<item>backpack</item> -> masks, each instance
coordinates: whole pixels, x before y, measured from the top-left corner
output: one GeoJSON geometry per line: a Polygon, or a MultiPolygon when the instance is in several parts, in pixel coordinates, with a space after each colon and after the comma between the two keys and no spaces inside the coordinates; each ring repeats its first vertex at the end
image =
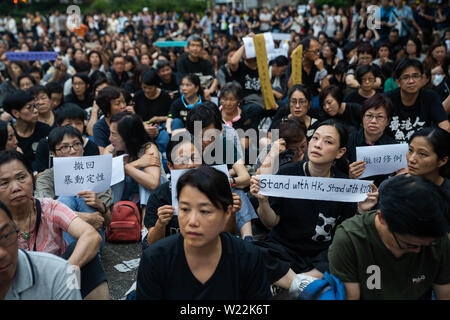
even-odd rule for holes
{"type": "Polygon", "coordinates": [[[139,242],[141,239],[141,225],[140,212],[136,204],[130,201],[120,201],[115,204],[113,208],[111,222],[106,229],[106,240],[109,242],[139,242]]]}

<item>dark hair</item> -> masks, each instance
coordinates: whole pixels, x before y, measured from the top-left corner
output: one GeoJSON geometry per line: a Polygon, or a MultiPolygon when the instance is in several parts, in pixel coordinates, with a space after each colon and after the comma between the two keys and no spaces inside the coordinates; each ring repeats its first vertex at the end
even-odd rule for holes
{"type": "Polygon", "coordinates": [[[73,65],[74,68],[77,73],[87,73],[90,71],[91,67],[88,61],[84,60],[76,62],[73,65]]]}
{"type": "Polygon", "coordinates": [[[450,178],[450,133],[443,129],[439,127],[427,127],[415,132],[410,138],[409,143],[411,143],[414,138],[419,137],[424,137],[432,147],[434,152],[437,153],[438,159],[442,159],[447,156],[449,159],[445,165],[440,168],[439,173],[442,177],[450,178]]]}
{"type": "Polygon", "coordinates": [[[368,54],[369,54],[373,57],[375,57],[375,51],[372,45],[368,43],[364,42],[359,45],[357,51],[357,55],[359,55],[363,53],[368,54]]]}
{"type": "Polygon", "coordinates": [[[295,143],[303,141],[305,138],[307,133],[307,129],[304,121],[297,118],[290,119],[284,119],[280,122],[279,129],[279,138],[283,138],[287,144],[295,143]]]}
{"type": "Polygon", "coordinates": [[[5,121],[1,120],[0,121],[0,151],[5,150],[7,141],[8,139],[8,127],[9,123],[5,121]]]}
{"type": "Polygon", "coordinates": [[[62,85],[59,82],[53,81],[46,84],[45,87],[49,96],[51,97],[51,94],[54,93],[58,93],[63,94],[63,90],[64,90],[62,85]]]}
{"type": "Polygon", "coordinates": [[[77,73],[72,76],[72,82],[75,77],[76,77],[81,79],[86,85],[86,91],[88,90],[89,84],[90,83],[89,78],[86,74],[82,73],[77,73]]]}
{"type": "Polygon", "coordinates": [[[319,104],[322,109],[324,107],[323,106],[328,95],[330,95],[337,101],[339,105],[341,104],[344,98],[342,90],[337,86],[335,85],[330,85],[326,87],[322,89],[322,90],[319,94],[319,104]]]}
{"type": "Polygon", "coordinates": [[[391,77],[392,77],[394,69],[394,65],[393,63],[388,61],[381,65],[381,71],[383,76],[385,80],[391,77]]]}
{"type": "Polygon", "coordinates": [[[407,40],[406,45],[409,40],[410,40],[414,42],[416,46],[416,57],[419,58],[422,52],[422,44],[420,40],[416,37],[411,37],[407,40]]]}
{"type": "Polygon", "coordinates": [[[86,114],[84,110],[76,104],[72,103],[64,103],[58,110],[56,113],[56,123],[59,127],[66,119],[75,119],[83,121],[86,120],[86,114]]]}
{"type": "Polygon", "coordinates": [[[309,36],[305,38],[301,41],[300,45],[301,43],[303,46],[303,51],[305,51],[309,49],[311,44],[311,41],[314,41],[319,42],[317,38],[310,36],[309,36]]]}
{"type": "Polygon", "coordinates": [[[33,84],[33,86],[36,85],[36,81],[35,81],[34,77],[27,73],[26,74],[22,74],[18,77],[17,82],[17,83],[20,88],[20,81],[25,78],[28,78],[33,84]]]}
{"type": "Polygon", "coordinates": [[[158,60],[156,67],[156,71],[159,72],[162,68],[167,67],[165,66],[171,67],[170,64],[171,63],[167,60],[160,60],[159,62],[158,60]]]}
{"type": "Polygon", "coordinates": [[[395,69],[394,74],[395,79],[399,80],[402,74],[407,68],[412,67],[419,69],[420,73],[423,74],[424,72],[424,67],[422,63],[418,60],[416,59],[405,58],[401,60],[400,60],[395,69]]]}
{"type": "Polygon", "coordinates": [[[269,65],[275,65],[279,66],[277,67],[286,66],[290,63],[289,62],[288,58],[282,55],[278,56],[270,61],[269,65]]]}
{"type": "MultiPolygon", "coordinates": [[[[349,135],[348,130],[345,124],[339,120],[331,118],[321,122],[314,131],[315,132],[319,128],[323,126],[330,126],[334,127],[337,131],[339,135],[339,148],[347,147],[349,135]]],[[[334,161],[333,165],[343,172],[348,174],[349,170],[349,163],[345,154],[341,158],[334,161]]]]}
{"type": "Polygon", "coordinates": [[[28,74],[35,73],[35,72],[39,73],[41,79],[42,77],[42,72],[41,68],[36,67],[38,66],[33,65],[29,67],[27,71],[28,74]]]}
{"type": "Polygon", "coordinates": [[[34,100],[34,97],[28,92],[20,89],[11,94],[7,95],[3,103],[3,109],[7,112],[12,115],[12,110],[16,110],[20,111],[27,103],[34,100]]]}
{"type": "Polygon", "coordinates": [[[359,65],[356,70],[355,75],[356,80],[360,83],[362,82],[362,79],[365,74],[370,73],[371,73],[375,76],[374,68],[370,65],[359,65]]]}
{"type": "Polygon", "coordinates": [[[111,58],[111,62],[114,63],[114,61],[116,58],[120,58],[124,59],[124,57],[120,54],[114,53],[116,54],[113,54],[111,58]]]}
{"type": "Polygon", "coordinates": [[[129,155],[131,159],[138,159],[138,153],[142,146],[147,143],[152,141],[145,129],[143,125],[142,119],[139,115],[128,112],[120,112],[112,117],[110,123],[117,123],[117,128],[118,132],[125,144],[126,150],[129,155]]]}
{"type": "Polygon", "coordinates": [[[448,229],[448,223],[446,217],[448,209],[447,201],[442,193],[434,183],[417,176],[399,175],[389,179],[379,191],[379,204],[381,215],[386,222],[388,228],[391,232],[401,234],[406,234],[418,237],[427,237],[436,238],[446,236],[448,229]]]}
{"type": "Polygon", "coordinates": [[[198,89],[198,93],[201,97],[205,96],[203,94],[203,90],[201,84],[200,77],[195,74],[191,73],[184,76],[183,76],[182,80],[185,79],[192,83],[200,89],[198,89]]]}
{"type": "Polygon", "coordinates": [[[294,92],[299,91],[303,93],[305,97],[308,101],[309,105],[311,105],[313,97],[312,93],[311,92],[306,86],[301,84],[297,84],[297,85],[292,86],[287,93],[288,103],[289,104],[290,99],[294,92]]]}
{"type": "Polygon", "coordinates": [[[105,116],[109,116],[111,109],[111,100],[113,100],[119,98],[121,94],[121,92],[120,88],[113,86],[108,86],[99,91],[95,99],[95,100],[101,111],[102,111],[105,116]]]}
{"type": "Polygon", "coordinates": [[[16,160],[22,163],[25,168],[30,175],[31,175],[33,182],[33,189],[35,184],[35,179],[34,177],[32,168],[31,163],[27,158],[25,158],[23,154],[15,150],[2,150],[4,151],[0,151],[0,166],[6,163],[12,162],[12,161],[16,160]]]}
{"type": "Polygon", "coordinates": [[[212,102],[206,101],[196,106],[189,111],[187,115],[186,124],[186,128],[190,134],[194,134],[194,125],[195,121],[201,121],[201,128],[203,129],[213,124],[214,128],[221,131],[223,127],[222,123],[222,119],[218,115],[213,108],[218,109],[216,105],[212,102]]]}
{"type": "Polygon", "coordinates": [[[229,82],[224,85],[221,90],[220,95],[221,98],[230,93],[232,93],[239,101],[240,103],[243,98],[244,97],[242,88],[240,84],[236,81],[231,81],[233,82],[229,82]]]}
{"type": "Polygon", "coordinates": [[[229,182],[227,177],[224,173],[206,165],[203,165],[198,168],[189,170],[180,177],[177,183],[177,195],[178,201],[181,192],[184,187],[188,185],[197,189],[207,197],[213,204],[217,208],[227,211],[229,206],[233,204],[232,194],[229,182]]]}
{"type": "Polygon", "coordinates": [[[37,85],[28,89],[27,92],[33,96],[35,98],[36,98],[38,94],[42,92],[46,94],[49,99],[50,97],[50,96],[47,89],[43,86],[41,85],[37,85]]]}
{"type": "Polygon", "coordinates": [[[83,143],[83,140],[82,136],[79,131],[75,128],[71,126],[58,126],[60,127],[56,127],[51,130],[48,136],[48,142],[49,150],[53,152],[56,152],[56,146],[60,143],[61,143],[64,138],[65,135],[78,138],[81,143],[83,143]]]}
{"type": "Polygon", "coordinates": [[[160,80],[155,70],[149,68],[148,70],[143,73],[142,80],[142,84],[144,84],[150,86],[157,86],[158,88],[160,80]]]}
{"type": "Polygon", "coordinates": [[[90,51],[87,58],[88,58],[88,62],[90,65],[90,58],[92,54],[97,54],[99,57],[100,61],[100,65],[104,64],[103,63],[103,59],[102,56],[100,52],[96,50],[91,50],[93,51],[90,51]]]}
{"type": "Polygon", "coordinates": [[[372,108],[376,109],[380,108],[384,108],[386,112],[388,119],[388,123],[392,117],[393,113],[392,108],[392,103],[389,97],[386,95],[382,93],[376,93],[375,95],[365,100],[360,111],[360,116],[362,121],[364,115],[367,111],[367,110],[372,108]]]}

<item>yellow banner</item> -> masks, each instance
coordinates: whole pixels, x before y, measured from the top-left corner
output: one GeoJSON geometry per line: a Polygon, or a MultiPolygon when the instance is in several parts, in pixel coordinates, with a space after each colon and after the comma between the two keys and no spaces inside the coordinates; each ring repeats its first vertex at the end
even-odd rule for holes
{"type": "Polygon", "coordinates": [[[303,46],[299,45],[293,52],[291,56],[292,60],[292,75],[293,85],[300,84],[302,84],[302,68],[303,50],[303,46]]]}
{"type": "Polygon", "coordinates": [[[272,90],[268,67],[268,61],[265,44],[264,34],[258,34],[253,38],[256,56],[258,69],[258,73],[260,80],[261,89],[265,107],[267,111],[268,110],[273,109],[276,105],[275,99],[272,90]]]}

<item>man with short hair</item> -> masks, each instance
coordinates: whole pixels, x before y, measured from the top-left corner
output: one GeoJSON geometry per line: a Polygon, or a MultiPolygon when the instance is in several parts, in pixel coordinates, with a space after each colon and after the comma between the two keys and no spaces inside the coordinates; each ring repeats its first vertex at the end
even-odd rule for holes
{"type": "Polygon", "coordinates": [[[19,229],[13,220],[9,210],[4,204],[0,202],[0,300],[81,300],[81,296],[77,276],[69,262],[55,255],[42,252],[26,251],[18,248],[18,233],[19,229]]]}
{"type": "Polygon", "coordinates": [[[123,85],[130,79],[126,71],[125,73],[125,60],[123,56],[119,54],[114,54],[112,58],[112,70],[106,74],[109,81],[113,81],[118,87],[123,87],[123,85]]]}
{"type": "Polygon", "coordinates": [[[346,288],[347,300],[365,299],[406,299],[410,300],[431,299],[431,290],[437,299],[450,299],[450,242],[448,238],[446,213],[448,209],[446,199],[435,184],[420,177],[401,175],[390,179],[380,190],[379,209],[356,216],[345,221],[338,227],[328,253],[331,274],[343,281],[346,288]]]}
{"type": "Polygon", "coordinates": [[[212,65],[209,61],[202,58],[203,44],[203,40],[197,35],[191,35],[187,40],[188,44],[186,48],[188,54],[179,58],[177,62],[177,83],[180,84],[184,76],[191,73],[198,75],[200,78],[202,87],[204,91],[204,97],[206,100],[210,100],[212,94],[217,90],[218,82],[217,77],[216,79],[212,65]]]}
{"type": "Polygon", "coordinates": [[[393,112],[393,116],[388,128],[390,135],[400,143],[404,143],[408,142],[413,133],[424,127],[436,125],[450,132],[450,124],[448,120],[447,115],[438,94],[430,89],[422,88],[422,80],[424,68],[421,62],[415,59],[407,59],[400,61],[395,70],[394,75],[398,88],[385,94],[392,100],[393,112]]]}

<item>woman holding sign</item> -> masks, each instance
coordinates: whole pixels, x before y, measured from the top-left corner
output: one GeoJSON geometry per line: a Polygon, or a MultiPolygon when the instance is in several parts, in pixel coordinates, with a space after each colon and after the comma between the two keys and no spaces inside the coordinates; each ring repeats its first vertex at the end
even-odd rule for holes
{"type": "MultiPolygon", "coordinates": [[[[323,273],[328,270],[328,263],[327,252],[336,228],[342,221],[354,215],[358,211],[354,203],[334,201],[265,197],[259,194],[260,188],[260,179],[255,175],[251,180],[250,192],[257,198],[259,203],[258,212],[262,223],[271,230],[266,240],[256,243],[280,259],[289,262],[295,273],[305,273],[313,277],[322,278],[323,273]]],[[[343,124],[335,120],[327,120],[320,124],[313,134],[308,146],[308,161],[302,161],[286,165],[278,171],[277,175],[307,176],[325,178],[336,178],[347,179],[344,156],[346,151],[347,139],[347,130],[343,124]],[[343,166],[338,162],[344,161],[343,166]]],[[[376,201],[376,194],[369,193],[367,200],[358,204],[358,210],[362,211],[376,201]]]]}
{"type": "Polygon", "coordinates": [[[37,198],[33,197],[34,180],[31,167],[22,154],[15,151],[1,151],[0,156],[0,199],[10,210],[15,224],[19,227],[18,243],[20,249],[51,253],[64,258],[74,267],[81,269],[81,291],[83,299],[109,299],[109,292],[104,271],[97,253],[102,240],[96,230],[80,218],[70,209],[58,201],[48,198],[37,198]],[[64,232],[66,232],[77,241],[68,246],[64,238],[64,232]]]}
{"type": "MultiPolygon", "coordinates": [[[[386,130],[385,130],[389,124],[392,117],[392,108],[390,99],[380,93],[379,93],[374,96],[366,100],[361,109],[362,128],[350,135],[347,147],[347,156],[350,162],[349,169],[349,177],[352,179],[357,179],[361,176],[365,169],[366,162],[363,160],[356,160],[356,147],[380,145],[393,144],[397,143],[394,139],[387,135],[386,130]]],[[[381,175],[370,178],[374,180],[375,185],[379,186],[381,182],[387,178],[387,175],[381,175]]]]}

